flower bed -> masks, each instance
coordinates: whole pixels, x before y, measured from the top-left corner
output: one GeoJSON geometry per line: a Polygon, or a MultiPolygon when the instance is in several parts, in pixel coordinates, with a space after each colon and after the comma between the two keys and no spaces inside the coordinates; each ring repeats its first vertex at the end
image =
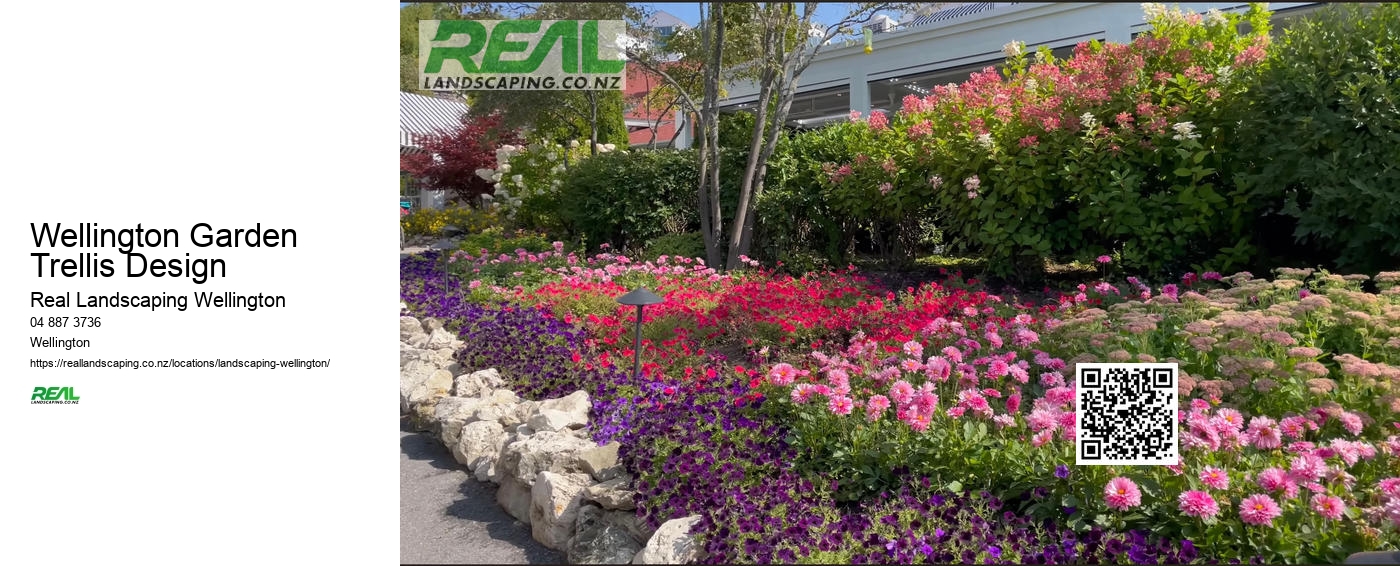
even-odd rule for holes
{"type": "Polygon", "coordinates": [[[756,268],[721,275],[690,259],[663,258],[642,264],[608,253],[585,257],[554,251],[479,256],[458,252],[447,265],[454,275],[444,282],[441,262],[431,256],[403,260],[402,298],[413,311],[440,319],[467,342],[458,359],[470,368],[495,367],[526,398],[554,397],[580,388],[593,393],[593,439],[621,441],[620,461],[637,479],[637,514],[653,528],[670,519],[699,515],[696,530],[707,560],[719,562],[1069,562],[1166,563],[1208,561],[1338,562],[1352,552],[1397,548],[1400,494],[1395,384],[1400,372],[1400,273],[1363,278],[1281,269],[1277,280],[1189,273],[1178,285],[1096,284],[1040,307],[984,293],[957,279],[891,293],[849,271],[791,277],[756,268]],[[1073,368],[1084,361],[1154,361],[1180,363],[1182,466],[1074,467],[1073,368]],[[645,285],[668,300],[644,310],[642,376],[631,376],[633,308],[616,304],[615,296],[645,285]]]}

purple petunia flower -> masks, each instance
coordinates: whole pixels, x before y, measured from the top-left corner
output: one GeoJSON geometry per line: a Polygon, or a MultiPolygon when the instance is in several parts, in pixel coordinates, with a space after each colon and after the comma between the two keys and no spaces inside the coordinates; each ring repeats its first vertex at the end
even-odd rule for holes
{"type": "Polygon", "coordinates": [[[1055,470],[1054,474],[1057,478],[1062,479],[1067,479],[1070,474],[1070,470],[1068,466],[1062,465],[1058,465],[1055,470]]]}

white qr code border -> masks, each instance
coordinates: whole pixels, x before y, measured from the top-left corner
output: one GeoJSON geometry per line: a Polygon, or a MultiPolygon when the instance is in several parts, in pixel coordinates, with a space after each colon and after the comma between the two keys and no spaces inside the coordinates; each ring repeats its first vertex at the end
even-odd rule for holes
{"type": "MultiPolygon", "coordinates": [[[[1079,466],[1169,466],[1180,465],[1179,402],[1178,387],[1179,365],[1172,363],[1082,363],[1077,365],[1075,375],[1075,464],[1079,466]],[[1151,408],[1161,407],[1163,413],[1169,413],[1171,421],[1165,441],[1166,448],[1165,453],[1157,452],[1163,457],[1155,459],[1142,457],[1113,459],[1103,458],[1094,460],[1088,450],[1093,451],[1095,446],[1102,446],[1105,439],[1094,435],[1085,429],[1086,422],[1084,409],[1090,393],[1100,390],[1093,377],[1106,375],[1111,370],[1126,370],[1130,372],[1148,371],[1155,381],[1169,375],[1170,383],[1157,382],[1148,386],[1157,393],[1165,395],[1165,400],[1152,404],[1151,408]],[[1170,370],[1168,374],[1156,370],[1170,370]]],[[[1098,448],[1100,455],[1104,448],[1098,448]]],[[[1165,415],[1158,417],[1165,419],[1165,415]]]]}

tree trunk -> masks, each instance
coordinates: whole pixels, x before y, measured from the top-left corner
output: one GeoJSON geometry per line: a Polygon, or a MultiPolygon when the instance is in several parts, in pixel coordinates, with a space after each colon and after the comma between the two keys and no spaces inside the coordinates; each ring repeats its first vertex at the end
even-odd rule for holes
{"type": "MultiPolygon", "coordinates": [[[[753,189],[753,198],[755,202],[761,196],[764,188],[768,161],[776,150],[776,146],[785,118],[789,113],[795,94],[795,89],[790,88],[791,78],[789,72],[785,69],[775,89],[779,92],[779,100],[773,115],[774,123],[760,152],[757,168],[754,172],[753,189]]],[[[751,248],[756,214],[751,210],[746,214],[744,226],[738,249],[740,255],[749,255],[751,248]]]]}
{"type": "Polygon", "coordinates": [[[598,99],[595,91],[586,91],[585,95],[589,103],[590,115],[589,119],[590,127],[590,155],[596,157],[598,144],[598,123],[597,119],[598,107],[598,99]]]}
{"type": "MultiPolygon", "coordinates": [[[[755,124],[751,139],[747,161],[741,178],[739,199],[735,213],[734,223],[729,241],[726,263],[726,269],[734,269],[738,267],[741,255],[747,255],[747,248],[743,245],[748,238],[747,233],[752,231],[753,221],[751,211],[754,199],[755,175],[759,168],[761,155],[768,127],[770,99],[774,91],[776,75],[771,67],[764,70],[760,79],[760,88],[755,111],[755,124]]],[[[782,39],[781,26],[767,25],[764,34],[764,60],[770,60],[781,51],[781,43],[782,39]]],[[[765,17],[772,17],[771,6],[765,8],[765,17]]]]}
{"type": "Polygon", "coordinates": [[[701,218],[702,235],[705,243],[707,265],[720,270],[723,266],[720,247],[720,235],[722,231],[722,218],[720,214],[717,133],[717,111],[720,65],[723,49],[724,24],[722,3],[709,3],[710,17],[702,31],[702,47],[709,57],[705,70],[704,96],[698,117],[701,131],[698,159],[700,164],[697,188],[698,211],[701,218]]]}

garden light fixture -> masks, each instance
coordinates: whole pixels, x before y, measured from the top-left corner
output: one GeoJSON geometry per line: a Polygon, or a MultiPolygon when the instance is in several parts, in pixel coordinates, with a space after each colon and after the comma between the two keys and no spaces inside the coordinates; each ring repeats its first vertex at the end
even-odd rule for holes
{"type": "Polygon", "coordinates": [[[453,250],[457,247],[456,243],[450,240],[444,239],[430,245],[429,249],[442,252],[442,288],[441,305],[445,310],[447,296],[449,292],[448,281],[449,277],[448,262],[453,250]]]}
{"type": "Polygon", "coordinates": [[[617,299],[620,304],[637,306],[634,350],[634,378],[640,379],[640,362],[641,340],[643,308],[647,305],[664,303],[665,299],[642,287],[628,293],[617,299]]]}

